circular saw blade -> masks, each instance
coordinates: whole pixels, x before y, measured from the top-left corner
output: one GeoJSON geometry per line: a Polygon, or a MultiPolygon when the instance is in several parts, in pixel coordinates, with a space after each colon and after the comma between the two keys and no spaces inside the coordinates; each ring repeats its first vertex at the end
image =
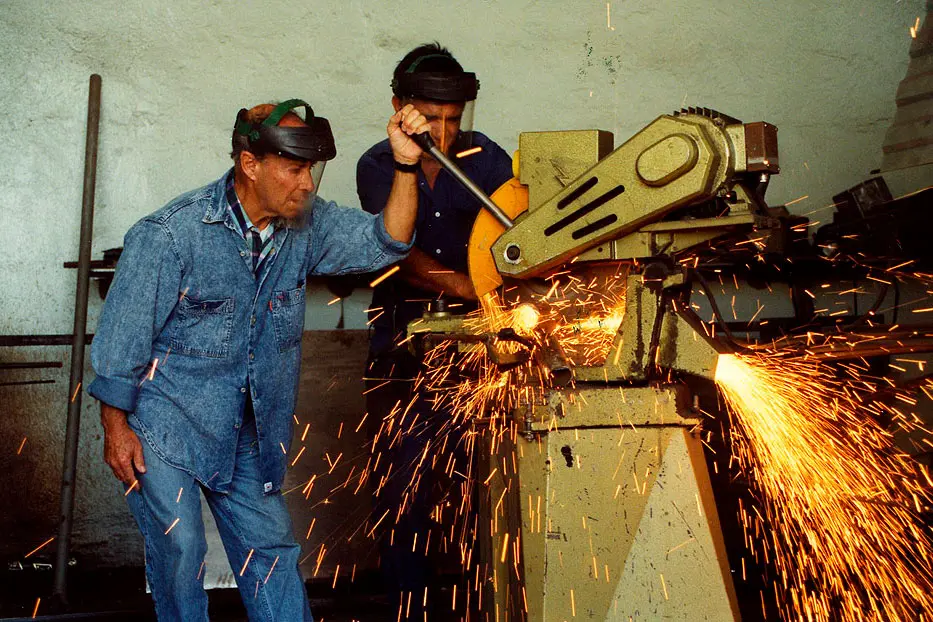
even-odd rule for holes
{"type": "MultiPolygon", "coordinates": [[[[487,294],[497,289],[503,283],[502,278],[497,269],[490,249],[506,229],[487,210],[482,210],[475,219],[468,245],[468,270],[471,281],[478,297],[482,298],[487,294]]],[[[528,209],[528,188],[516,178],[512,178],[493,193],[490,198],[498,206],[513,220],[528,209]]]]}

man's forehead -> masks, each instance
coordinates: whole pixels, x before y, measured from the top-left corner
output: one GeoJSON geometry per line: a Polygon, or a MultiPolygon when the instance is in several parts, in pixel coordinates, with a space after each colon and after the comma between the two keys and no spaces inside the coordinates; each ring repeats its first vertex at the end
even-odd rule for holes
{"type": "Polygon", "coordinates": [[[466,105],[462,102],[444,102],[432,100],[426,100],[414,98],[408,101],[423,114],[445,114],[448,116],[461,113],[466,105]]]}

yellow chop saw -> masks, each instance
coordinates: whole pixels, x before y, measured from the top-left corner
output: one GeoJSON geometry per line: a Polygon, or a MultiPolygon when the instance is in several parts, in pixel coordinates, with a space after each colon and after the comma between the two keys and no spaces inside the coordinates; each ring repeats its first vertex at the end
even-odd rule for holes
{"type": "Polygon", "coordinates": [[[658,118],[615,149],[609,132],[593,130],[521,133],[514,178],[488,198],[434,145],[424,147],[481,200],[486,209],[476,218],[469,245],[469,275],[488,317],[484,325],[444,313],[429,313],[408,328],[414,344],[458,341],[462,352],[484,347],[489,361],[503,370],[525,365],[537,371],[520,377],[540,388],[529,399],[509,401],[508,424],[488,435],[489,460],[479,524],[486,532],[478,546],[488,572],[482,599],[490,620],[738,620],[739,611],[699,434],[699,419],[688,387],[671,379],[676,372],[713,379],[718,355],[736,347],[722,332],[718,336],[689,306],[692,288],[705,285],[695,268],[691,253],[727,235],[763,249],[786,238],[786,210],[770,210],[762,199],[771,175],[778,173],[777,128],[765,122],[746,123],[708,109],[688,109],[658,118]],[[554,335],[557,317],[568,327],[584,322],[588,304],[615,286],[619,309],[605,312],[597,322],[610,331],[602,349],[571,351],[554,335]],[[531,316],[523,331],[514,318],[531,316]]]}

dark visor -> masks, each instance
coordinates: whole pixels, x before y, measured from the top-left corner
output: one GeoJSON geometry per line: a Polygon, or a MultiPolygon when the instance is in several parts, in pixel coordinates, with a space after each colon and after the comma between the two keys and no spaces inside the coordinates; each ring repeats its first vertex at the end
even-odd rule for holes
{"type": "Polygon", "coordinates": [[[464,102],[476,100],[479,84],[474,73],[426,72],[405,73],[392,82],[393,93],[400,98],[412,98],[446,102],[464,102]]]}
{"type": "Polygon", "coordinates": [[[246,109],[239,112],[235,128],[237,133],[247,137],[250,152],[259,155],[271,153],[295,159],[317,162],[331,160],[336,156],[335,142],[329,123],[325,118],[315,116],[312,109],[302,100],[289,100],[278,105],[270,116],[263,123],[253,124],[246,121],[246,109]],[[276,125],[286,113],[293,109],[301,106],[305,108],[305,126],[289,126],[285,127],[276,125]]]}

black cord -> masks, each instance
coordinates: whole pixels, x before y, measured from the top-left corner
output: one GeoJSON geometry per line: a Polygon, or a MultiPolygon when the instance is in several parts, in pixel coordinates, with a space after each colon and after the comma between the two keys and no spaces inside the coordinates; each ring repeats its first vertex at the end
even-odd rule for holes
{"type": "Polygon", "coordinates": [[[691,270],[692,274],[696,277],[709,301],[715,318],[719,327],[726,336],[730,342],[734,342],[734,337],[727,325],[725,319],[720,310],[713,295],[712,291],[708,283],[702,275],[699,270],[691,270]]]}
{"type": "MultiPolygon", "coordinates": [[[[874,302],[867,312],[856,319],[851,325],[853,327],[859,326],[869,320],[876,312],[883,302],[888,292],[889,287],[888,283],[884,283],[881,288],[874,302]]],[[[856,300],[857,302],[857,294],[855,294],[856,300]]]]}

